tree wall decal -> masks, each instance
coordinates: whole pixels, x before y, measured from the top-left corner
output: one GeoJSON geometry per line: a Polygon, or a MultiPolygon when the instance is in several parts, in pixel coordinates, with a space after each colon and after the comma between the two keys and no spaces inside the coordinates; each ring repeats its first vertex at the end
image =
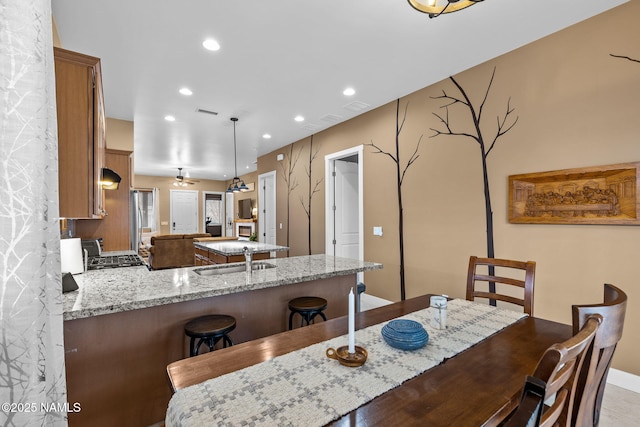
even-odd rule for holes
{"type": "MultiPolygon", "coordinates": [[[[479,106],[474,105],[467,93],[454,77],[449,77],[460,93],[459,96],[450,95],[444,89],[442,95],[433,97],[433,99],[441,99],[448,102],[444,105],[445,115],[433,113],[444,126],[445,130],[429,128],[435,133],[429,137],[436,137],[442,135],[467,137],[478,144],[481,156],[485,202],[485,207],[487,242],[487,254],[488,258],[494,258],[493,217],[490,194],[487,158],[495,146],[497,140],[513,128],[517,122],[518,117],[512,120],[511,116],[514,110],[510,105],[511,97],[507,102],[506,110],[502,116],[497,116],[497,124],[494,136],[486,138],[482,131],[482,122],[484,110],[495,75],[495,66],[483,98],[479,106]],[[458,131],[454,130],[449,115],[449,108],[455,105],[461,105],[468,111],[473,127],[473,132],[458,131]]],[[[495,293],[495,284],[490,284],[491,291],[495,293]]]]}
{"type": "Polygon", "coordinates": [[[314,194],[320,191],[319,187],[323,180],[322,178],[316,180],[314,185],[312,185],[312,166],[313,162],[317,156],[319,150],[313,151],[313,135],[311,135],[310,140],[308,165],[305,167],[305,171],[308,178],[308,190],[306,204],[303,196],[300,196],[300,201],[307,217],[308,223],[308,254],[311,255],[311,225],[312,199],[314,194]]]}
{"type": "Polygon", "coordinates": [[[612,54],[609,55],[616,58],[626,59],[630,61],[640,63],[640,61],[639,59],[635,59],[628,56],[612,54]]]}
{"type": "MultiPolygon", "coordinates": [[[[285,159],[281,164],[281,173],[287,189],[287,196],[286,221],[287,225],[286,238],[286,246],[290,248],[290,204],[291,194],[293,191],[299,184],[295,175],[294,172],[295,167],[300,157],[302,150],[298,150],[297,154],[294,157],[294,143],[292,143],[288,154],[285,154],[285,159]]],[[[288,249],[287,256],[289,256],[289,251],[288,249]]]]}
{"type": "Polygon", "coordinates": [[[395,142],[395,155],[383,150],[372,142],[369,145],[375,149],[374,154],[384,154],[390,158],[395,164],[396,168],[396,174],[399,227],[399,243],[400,265],[400,286],[401,300],[406,300],[406,290],[404,266],[404,233],[403,210],[402,186],[408,168],[419,158],[418,150],[422,141],[422,134],[419,139],[414,151],[403,168],[401,164],[400,153],[400,137],[406,118],[408,103],[405,106],[404,113],[401,122],[399,117],[400,109],[400,99],[396,100],[396,119],[395,142]]]}

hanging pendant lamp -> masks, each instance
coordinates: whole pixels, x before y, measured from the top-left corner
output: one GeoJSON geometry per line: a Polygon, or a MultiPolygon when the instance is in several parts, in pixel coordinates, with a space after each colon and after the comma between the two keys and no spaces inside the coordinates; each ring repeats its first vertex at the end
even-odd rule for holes
{"type": "Polygon", "coordinates": [[[421,12],[428,14],[430,18],[436,17],[442,14],[450,13],[464,9],[484,0],[408,0],[409,4],[415,9],[421,12]]]}
{"type": "Polygon", "coordinates": [[[237,168],[237,159],[236,136],[236,123],[238,120],[238,118],[233,117],[230,119],[233,123],[234,135],[233,139],[234,141],[234,157],[235,175],[232,182],[226,191],[227,193],[240,192],[245,192],[249,190],[244,181],[238,177],[237,168]]]}

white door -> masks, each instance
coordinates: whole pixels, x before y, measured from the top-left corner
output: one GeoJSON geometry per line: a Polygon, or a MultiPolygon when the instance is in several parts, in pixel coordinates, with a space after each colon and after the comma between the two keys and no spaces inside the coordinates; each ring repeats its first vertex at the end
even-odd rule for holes
{"type": "Polygon", "coordinates": [[[225,217],[226,215],[226,226],[224,235],[229,237],[234,236],[234,193],[226,193],[225,207],[226,211],[225,217]]]}
{"type": "Polygon", "coordinates": [[[170,190],[170,215],[171,225],[170,230],[171,234],[189,234],[198,232],[198,192],[189,190],[170,190]]]}
{"type": "MultiPolygon", "coordinates": [[[[325,156],[325,231],[326,237],[325,252],[329,255],[364,260],[363,204],[363,147],[362,145],[325,156]]],[[[358,280],[362,281],[362,274],[358,274],[358,280]]]]}
{"type": "Polygon", "coordinates": [[[258,180],[259,191],[258,194],[258,225],[259,241],[263,243],[272,244],[276,245],[276,182],[275,184],[276,174],[275,170],[267,173],[259,175],[258,180]]]}
{"type": "Polygon", "coordinates": [[[335,256],[355,259],[359,259],[359,212],[358,203],[359,199],[358,180],[358,164],[351,161],[335,160],[334,163],[335,170],[334,217],[335,232],[334,239],[335,240],[334,249],[335,256]]]}

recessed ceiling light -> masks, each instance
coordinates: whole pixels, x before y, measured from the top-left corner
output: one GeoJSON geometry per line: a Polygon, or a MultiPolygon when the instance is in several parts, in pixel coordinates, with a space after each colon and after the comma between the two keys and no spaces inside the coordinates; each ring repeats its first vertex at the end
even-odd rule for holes
{"type": "Polygon", "coordinates": [[[217,51],[221,48],[219,44],[216,40],[212,39],[207,39],[202,43],[204,48],[211,51],[217,51]]]}
{"type": "Polygon", "coordinates": [[[180,89],[179,92],[180,93],[184,95],[189,96],[193,94],[193,92],[188,88],[184,87],[180,89]]]}
{"type": "Polygon", "coordinates": [[[348,87],[343,91],[343,95],[348,96],[353,96],[355,93],[355,89],[348,87]]]}
{"type": "Polygon", "coordinates": [[[168,121],[172,122],[176,120],[174,116],[168,115],[163,118],[167,121],[168,121]]]}
{"type": "Polygon", "coordinates": [[[262,135],[263,139],[271,139],[271,135],[267,133],[266,133],[262,135]]]}
{"type": "Polygon", "coordinates": [[[305,120],[303,116],[299,115],[295,117],[294,120],[298,122],[301,122],[305,120]]]}

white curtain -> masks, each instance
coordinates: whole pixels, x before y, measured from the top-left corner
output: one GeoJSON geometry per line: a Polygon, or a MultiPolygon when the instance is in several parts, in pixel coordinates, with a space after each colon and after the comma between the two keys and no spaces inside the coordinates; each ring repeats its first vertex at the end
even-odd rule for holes
{"type": "Polygon", "coordinates": [[[49,426],[66,425],[66,390],[64,364],[63,329],[58,216],[57,139],[51,9],[50,0],[0,0],[0,325],[0,413],[0,426],[49,426]]]}

